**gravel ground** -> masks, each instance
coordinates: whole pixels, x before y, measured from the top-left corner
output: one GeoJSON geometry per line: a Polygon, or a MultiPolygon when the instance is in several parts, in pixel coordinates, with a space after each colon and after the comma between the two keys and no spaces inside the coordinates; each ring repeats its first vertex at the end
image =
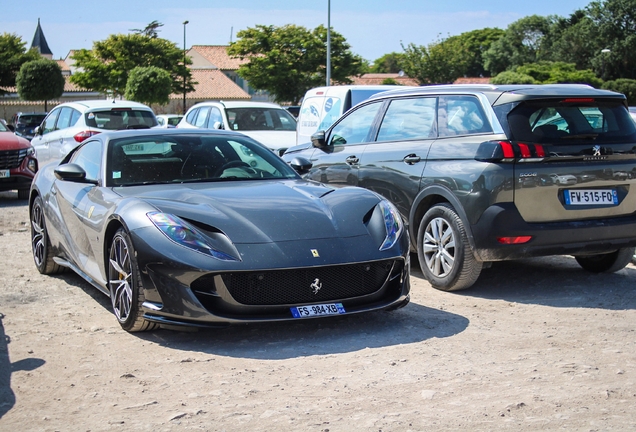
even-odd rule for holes
{"type": "Polygon", "coordinates": [[[309,431],[536,430],[636,430],[636,296],[634,286],[636,267],[631,265],[615,274],[593,275],[582,271],[570,256],[495,263],[471,289],[455,294],[435,291],[414,267],[412,272],[412,303],[397,311],[285,323],[233,327],[223,330],[178,331],[164,330],[132,335],[121,330],[109,309],[109,299],[72,273],[52,277],[39,275],[31,259],[28,207],[14,192],[0,193],[0,277],[4,284],[0,292],[0,431],[171,431],[175,430],[244,431],[305,430],[309,431]]]}

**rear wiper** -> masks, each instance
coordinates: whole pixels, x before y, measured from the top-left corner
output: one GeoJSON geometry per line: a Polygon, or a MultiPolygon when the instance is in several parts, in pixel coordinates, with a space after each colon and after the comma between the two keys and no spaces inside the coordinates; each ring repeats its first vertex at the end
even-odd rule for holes
{"type": "Polygon", "coordinates": [[[586,134],[582,134],[568,135],[560,137],[560,138],[564,140],[583,139],[595,140],[598,136],[600,134],[594,133],[588,133],[586,134]]]}

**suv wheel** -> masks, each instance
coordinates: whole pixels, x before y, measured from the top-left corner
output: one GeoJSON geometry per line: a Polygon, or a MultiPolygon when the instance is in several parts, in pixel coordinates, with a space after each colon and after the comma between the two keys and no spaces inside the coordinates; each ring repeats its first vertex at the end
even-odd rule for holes
{"type": "Polygon", "coordinates": [[[609,253],[593,255],[575,256],[576,261],[581,267],[587,271],[595,273],[611,273],[622,269],[634,259],[635,248],[623,248],[616,251],[609,253]]]}
{"type": "Polygon", "coordinates": [[[465,233],[464,227],[460,218],[451,206],[447,204],[438,204],[427,211],[420,223],[417,238],[418,259],[424,276],[434,288],[445,291],[455,291],[468,288],[473,285],[479,276],[482,268],[482,263],[476,260],[473,255],[465,233]]]}

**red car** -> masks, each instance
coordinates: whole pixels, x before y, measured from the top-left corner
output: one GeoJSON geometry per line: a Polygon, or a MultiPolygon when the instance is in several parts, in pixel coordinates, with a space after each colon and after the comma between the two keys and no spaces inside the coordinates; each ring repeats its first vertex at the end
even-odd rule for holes
{"type": "Polygon", "coordinates": [[[30,142],[26,139],[16,135],[0,122],[0,191],[18,190],[18,199],[24,199],[28,198],[32,180],[38,168],[34,150],[30,142]]]}

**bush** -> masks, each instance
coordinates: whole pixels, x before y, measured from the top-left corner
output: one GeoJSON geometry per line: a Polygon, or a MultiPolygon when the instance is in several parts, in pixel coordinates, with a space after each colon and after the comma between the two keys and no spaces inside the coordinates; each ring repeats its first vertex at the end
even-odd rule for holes
{"type": "Polygon", "coordinates": [[[627,99],[629,105],[636,105],[636,80],[630,79],[621,78],[611,81],[606,81],[602,86],[603,89],[609,90],[621,93],[625,95],[627,99]]]}
{"type": "Polygon", "coordinates": [[[500,84],[498,85],[507,84],[535,84],[536,80],[529,75],[524,74],[511,71],[505,71],[498,74],[489,81],[493,84],[500,84]]]}

